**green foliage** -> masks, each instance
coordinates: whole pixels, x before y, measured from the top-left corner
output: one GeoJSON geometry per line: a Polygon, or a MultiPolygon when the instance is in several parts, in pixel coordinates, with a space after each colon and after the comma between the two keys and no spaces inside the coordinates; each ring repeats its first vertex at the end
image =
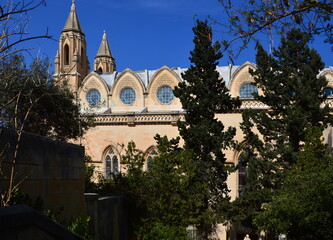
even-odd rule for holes
{"type": "Polygon", "coordinates": [[[264,211],[255,217],[255,222],[259,228],[270,232],[276,235],[286,232],[288,239],[302,239],[306,240],[329,239],[333,239],[333,231],[331,227],[333,223],[333,212],[332,207],[333,201],[332,197],[333,187],[333,164],[332,166],[333,159],[327,150],[327,146],[323,144],[321,139],[322,131],[316,127],[307,131],[304,150],[298,156],[297,162],[287,174],[286,178],[282,187],[270,203],[264,205],[264,211]]]}
{"type": "Polygon", "coordinates": [[[23,205],[21,204],[27,205],[40,212],[43,212],[43,207],[44,203],[42,199],[39,197],[35,198],[37,199],[32,199],[28,194],[24,194],[17,189],[16,188],[13,192],[12,197],[8,205],[10,206],[13,205],[23,205]]]}
{"type": "Polygon", "coordinates": [[[24,58],[20,55],[10,55],[0,61],[0,76],[1,80],[0,85],[1,90],[0,103],[1,125],[17,130],[21,129],[31,133],[49,137],[60,140],[75,139],[80,136],[84,130],[88,128],[88,122],[80,117],[78,106],[75,103],[75,98],[67,86],[62,86],[57,83],[53,82],[49,71],[50,63],[48,59],[44,60],[37,58],[32,62],[29,68],[25,67],[24,58]]]}
{"type": "Polygon", "coordinates": [[[207,211],[211,211],[211,217],[206,219],[202,217],[198,227],[203,234],[207,237],[213,228],[212,223],[218,219],[220,213],[225,212],[225,207],[229,201],[228,192],[229,192],[226,181],[231,169],[225,164],[226,160],[223,150],[233,145],[233,138],[235,134],[235,129],[231,127],[225,130],[223,124],[215,116],[216,113],[224,113],[232,111],[240,105],[239,100],[231,98],[224,81],[220,78],[216,68],[221,57],[220,44],[217,42],[213,44],[212,39],[212,30],[207,24],[207,22],[197,21],[197,25],[193,29],[195,36],[193,41],[195,45],[190,58],[193,65],[182,75],[184,82],[179,83],[179,86],[174,89],[175,96],[179,98],[186,113],[184,122],[178,122],[179,132],[185,143],[184,149],[193,153],[192,162],[197,168],[192,184],[199,186],[197,193],[194,189],[194,194],[202,194],[201,199],[203,205],[200,213],[207,216],[207,211]]]}
{"type": "Polygon", "coordinates": [[[182,227],[178,226],[167,226],[163,224],[158,222],[154,222],[152,226],[150,226],[151,230],[149,233],[144,235],[142,239],[143,240],[153,240],[157,239],[162,240],[186,240],[188,239],[186,230],[182,227]]]}
{"type": "Polygon", "coordinates": [[[166,137],[161,137],[157,135],[156,138],[158,146],[158,155],[152,160],[152,167],[146,174],[145,190],[142,197],[145,201],[146,215],[143,220],[143,224],[140,231],[146,235],[149,236],[159,229],[155,224],[160,224],[166,226],[170,229],[182,229],[184,232],[187,226],[198,222],[202,222],[203,211],[209,211],[204,208],[204,196],[200,190],[205,190],[205,183],[198,184],[195,180],[198,168],[198,164],[193,162],[193,154],[189,151],[184,150],[178,147],[178,139],[173,139],[169,141],[166,137]]]}
{"type": "Polygon", "coordinates": [[[285,173],[288,169],[292,168],[304,146],[306,132],[313,127],[318,127],[321,131],[333,121],[328,106],[322,107],[326,98],[322,93],[322,89],[328,84],[324,77],[316,78],[319,72],[325,65],[316,51],[308,47],[309,36],[297,29],[292,29],[281,41],[280,47],[274,51],[273,56],[267,54],[259,44],[256,60],[258,69],[249,71],[254,77],[255,85],[262,90],[262,95],[254,94],[254,98],[267,105],[271,109],[267,111],[248,110],[243,113],[243,121],[241,125],[245,138],[240,146],[247,168],[247,183],[243,190],[243,195],[234,202],[234,210],[240,213],[233,215],[240,219],[252,218],[256,212],[261,211],[261,205],[271,201],[276,189],[281,188],[285,173]]]}
{"type": "Polygon", "coordinates": [[[86,240],[93,240],[93,236],[92,235],[88,233],[89,223],[91,222],[91,218],[89,217],[79,217],[75,219],[67,226],[67,229],[81,236],[86,240]]]}

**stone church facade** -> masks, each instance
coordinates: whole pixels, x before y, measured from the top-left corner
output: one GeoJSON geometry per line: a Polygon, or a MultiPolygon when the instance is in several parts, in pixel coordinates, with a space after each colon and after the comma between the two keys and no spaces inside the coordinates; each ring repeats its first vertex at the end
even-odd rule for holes
{"type": "MultiPolygon", "coordinates": [[[[66,80],[77,97],[82,114],[90,114],[94,116],[94,126],[85,133],[80,142],[85,148],[87,155],[91,156],[94,164],[98,167],[98,171],[106,177],[110,176],[111,172],[115,173],[123,170],[121,163],[121,157],[125,152],[125,147],[129,141],[134,141],[138,149],[144,151],[147,159],[144,168],[149,169],[149,161],[156,153],[154,137],[157,134],[171,138],[179,135],[176,122],[184,117],[184,111],[180,102],[173,94],[172,90],[179,82],[183,81],[181,74],[187,69],[179,68],[171,68],[164,66],[159,69],[135,71],[127,69],[119,73],[116,69],[116,62],[112,54],[107,38],[106,32],[103,33],[101,42],[93,63],[93,71],[90,72],[89,62],[86,54],[87,46],[84,33],[80,24],[75,5],[73,1],[69,15],[60,36],[59,47],[55,60],[55,78],[61,81],[66,80]]],[[[248,62],[238,66],[222,66],[217,69],[233,97],[239,96],[243,103],[238,111],[216,116],[227,126],[237,127],[236,140],[241,141],[243,137],[239,125],[242,119],[241,114],[242,110],[247,108],[268,109],[266,106],[252,98],[252,93],[259,90],[249,83],[254,82],[249,72],[249,68],[255,68],[255,64],[248,62]]],[[[232,200],[238,196],[238,189],[247,173],[242,171],[231,174],[228,180],[232,200]]],[[[333,89],[333,69],[327,68],[320,73],[325,75],[329,82],[326,90],[332,97],[333,89]]],[[[226,154],[229,163],[237,164],[240,153],[229,150],[226,154]]],[[[236,239],[236,236],[232,237],[226,228],[221,228],[219,233],[220,239],[236,239]]],[[[323,134],[332,146],[332,132],[330,128],[323,134]]],[[[244,234],[247,229],[243,229],[244,234]]]]}

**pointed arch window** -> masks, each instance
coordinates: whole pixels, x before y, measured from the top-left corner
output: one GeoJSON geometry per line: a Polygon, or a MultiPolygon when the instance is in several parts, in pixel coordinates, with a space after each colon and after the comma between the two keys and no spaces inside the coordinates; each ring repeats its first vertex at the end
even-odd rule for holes
{"type": "Polygon", "coordinates": [[[152,168],[152,162],[153,158],[157,156],[157,153],[155,149],[153,149],[155,148],[151,149],[148,153],[146,161],[146,170],[148,170],[152,168]]]}
{"type": "Polygon", "coordinates": [[[105,157],[105,177],[107,178],[111,178],[113,174],[118,174],[119,172],[119,158],[118,156],[112,148],[110,149],[109,149],[105,157]]]}
{"type": "Polygon", "coordinates": [[[64,50],[64,65],[69,65],[69,46],[66,44],[65,43],[64,50]]]}
{"type": "Polygon", "coordinates": [[[80,54],[81,58],[81,64],[85,64],[84,58],[85,56],[84,52],[84,48],[82,46],[81,49],[81,56],[80,54]]]}

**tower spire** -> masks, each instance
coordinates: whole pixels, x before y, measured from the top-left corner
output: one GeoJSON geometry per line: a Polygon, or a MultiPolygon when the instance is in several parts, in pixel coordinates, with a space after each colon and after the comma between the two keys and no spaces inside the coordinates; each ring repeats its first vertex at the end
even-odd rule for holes
{"type": "Polygon", "coordinates": [[[112,57],[112,56],[109,45],[107,39],[106,32],[104,29],[102,41],[100,45],[99,49],[96,55],[96,57],[112,57]]]}
{"type": "Polygon", "coordinates": [[[107,38],[106,31],[104,30],[101,44],[95,57],[94,64],[94,70],[100,72],[100,73],[111,72],[115,71],[116,69],[115,61],[112,55],[107,38]]]}
{"type": "Polygon", "coordinates": [[[83,34],[82,28],[79,21],[76,11],[75,1],[73,0],[72,1],[71,10],[68,17],[64,27],[62,31],[63,32],[71,31],[75,31],[83,34]]]}
{"type": "Polygon", "coordinates": [[[72,1],[71,9],[64,27],[61,33],[59,44],[59,50],[56,56],[55,62],[56,66],[55,71],[55,78],[63,81],[67,81],[70,86],[72,91],[75,92],[78,90],[80,85],[83,80],[90,72],[89,63],[86,53],[87,51],[87,46],[85,38],[85,35],[82,30],[76,10],[75,1],[73,0],[72,1]]]}

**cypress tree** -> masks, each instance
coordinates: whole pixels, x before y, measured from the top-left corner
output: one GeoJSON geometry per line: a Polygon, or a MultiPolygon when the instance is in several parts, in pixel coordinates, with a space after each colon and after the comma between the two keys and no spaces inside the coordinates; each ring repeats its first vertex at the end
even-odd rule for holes
{"type": "Polygon", "coordinates": [[[194,40],[194,49],[191,53],[190,60],[192,64],[188,70],[182,75],[183,81],[174,89],[175,96],[179,98],[185,111],[185,121],[178,123],[180,134],[184,141],[184,148],[194,153],[194,157],[193,161],[200,164],[193,183],[204,187],[205,191],[201,192],[203,203],[202,214],[206,216],[198,226],[203,238],[207,239],[208,234],[213,228],[213,222],[217,220],[218,215],[229,201],[228,192],[229,192],[226,181],[231,168],[226,165],[226,158],[223,150],[231,146],[232,140],[235,134],[235,128],[229,128],[225,130],[224,125],[215,116],[216,113],[224,113],[232,111],[240,105],[239,99],[232,99],[224,82],[220,77],[216,69],[219,60],[222,56],[219,42],[213,43],[212,38],[212,29],[204,22],[198,20],[196,26],[192,29],[195,35],[194,40]]]}

